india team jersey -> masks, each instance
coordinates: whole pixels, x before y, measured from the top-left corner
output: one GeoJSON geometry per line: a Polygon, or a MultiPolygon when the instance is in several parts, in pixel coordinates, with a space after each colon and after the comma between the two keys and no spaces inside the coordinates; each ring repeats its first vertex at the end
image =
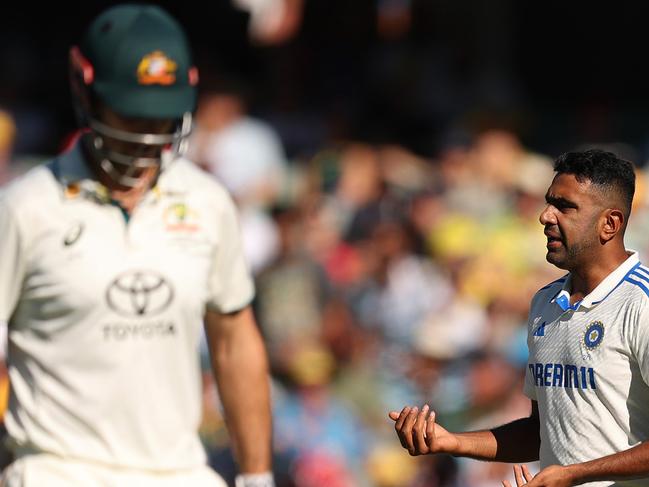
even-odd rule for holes
{"type": "Polygon", "coordinates": [[[201,418],[201,385],[199,349],[205,311],[231,312],[244,308],[253,299],[253,285],[242,256],[234,205],[220,185],[185,159],[174,161],[129,218],[108,199],[107,191],[90,177],[78,147],[14,182],[0,198],[0,321],[9,322],[8,362],[12,390],[6,426],[18,449],[40,451],[107,464],[159,470],[189,468],[205,463],[205,454],[196,432],[201,418]]]}
{"type": "MultiPolygon", "coordinates": [[[[525,393],[533,400],[538,401],[541,440],[540,459],[542,468],[554,464],[567,465],[591,460],[628,449],[649,438],[649,269],[641,265],[635,252],[580,302],[570,304],[570,274],[541,289],[532,300],[528,329],[529,362],[525,382],[525,393]]],[[[649,486],[649,480],[592,482],[584,485],[595,486],[649,486]]]]}

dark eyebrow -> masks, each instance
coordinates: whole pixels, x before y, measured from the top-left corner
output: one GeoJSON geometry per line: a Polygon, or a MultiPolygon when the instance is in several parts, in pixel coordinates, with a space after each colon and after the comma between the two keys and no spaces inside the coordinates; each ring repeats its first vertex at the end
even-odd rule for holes
{"type": "Polygon", "coordinates": [[[578,208],[577,204],[565,198],[561,197],[556,197],[546,194],[545,199],[546,203],[550,204],[558,208],[578,208]]]}

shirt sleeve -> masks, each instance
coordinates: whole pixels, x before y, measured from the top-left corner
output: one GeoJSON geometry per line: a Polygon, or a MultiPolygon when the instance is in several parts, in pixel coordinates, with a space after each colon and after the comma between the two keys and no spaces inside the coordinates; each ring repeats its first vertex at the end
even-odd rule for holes
{"type": "Polygon", "coordinates": [[[24,276],[24,253],[22,246],[20,233],[15,215],[4,197],[0,194],[0,310],[0,322],[8,323],[13,313],[19,298],[24,276]]]}
{"type": "Polygon", "coordinates": [[[539,296],[537,292],[531,303],[530,310],[527,322],[527,336],[528,358],[528,362],[526,367],[523,391],[526,396],[532,400],[537,401],[536,376],[536,370],[532,358],[534,356],[532,347],[534,342],[532,336],[536,325],[533,321],[533,312],[539,296]]]}
{"type": "Polygon", "coordinates": [[[643,379],[646,384],[649,384],[649,310],[646,304],[636,315],[632,323],[633,325],[628,330],[629,335],[628,339],[632,354],[636,359],[643,379]]]}
{"type": "Polygon", "coordinates": [[[240,229],[237,217],[237,211],[231,199],[228,195],[224,200],[220,214],[220,222],[218,228],[219,236],[214,252],[209,278],[209,294],[207,304],[208,308],[223,313],[233,312],[244,308],[251,303],[254,296],[254,285],[244,256],[240,229]]]}

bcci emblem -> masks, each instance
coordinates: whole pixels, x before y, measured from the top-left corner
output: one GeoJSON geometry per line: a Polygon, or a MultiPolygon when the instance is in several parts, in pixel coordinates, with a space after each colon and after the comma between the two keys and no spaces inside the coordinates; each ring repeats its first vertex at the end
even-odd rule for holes
{"type": "Polygon", "coordinates": [[[584,344],[587,350],[593,350],[597,348],[601,343],[604,337],[605,330],[602,321],[595,321],[590,323],[585,332],[584,337],[584,344]]]}

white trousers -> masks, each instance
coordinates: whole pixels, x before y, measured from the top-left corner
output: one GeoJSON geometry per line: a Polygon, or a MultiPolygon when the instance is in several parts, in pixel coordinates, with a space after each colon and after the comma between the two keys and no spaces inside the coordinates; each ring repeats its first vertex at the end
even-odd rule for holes
{"type": "Polygon", "coordinates": [[[223,479],[207,465],[193,469],[164,472],[155,472],[123,468],[117,468],[58,457],[53,455],[40,453],[27,455],[19,458],[7,467],[3,473],[0,487],[188,487],[228,487],[223,479]]]}

